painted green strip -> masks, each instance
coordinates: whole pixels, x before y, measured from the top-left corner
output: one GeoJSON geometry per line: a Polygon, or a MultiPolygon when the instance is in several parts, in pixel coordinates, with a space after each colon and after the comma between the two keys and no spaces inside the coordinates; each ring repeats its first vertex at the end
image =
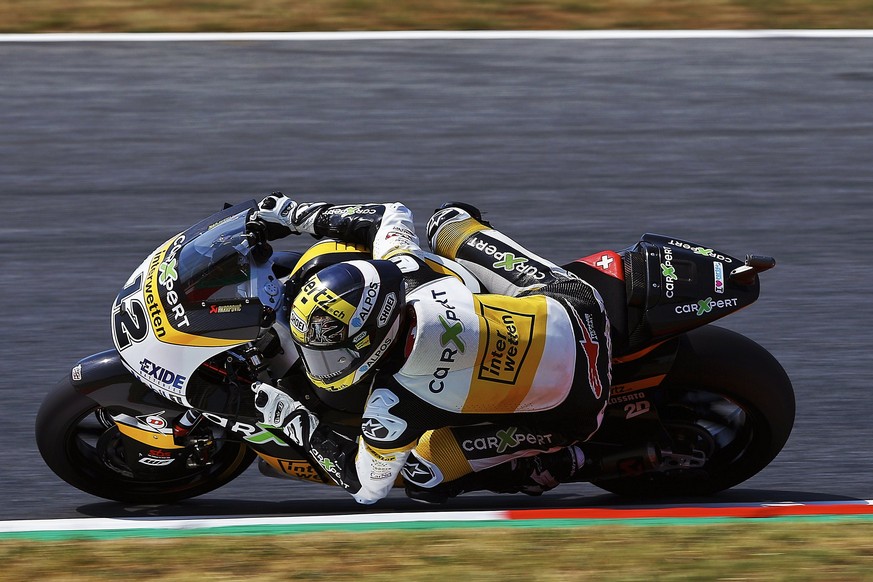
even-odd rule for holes
{"type": "Polygon", "coordinates": [[[330,531],[363,532],[382,530],[427,530],[445,528],[454,529],[484,527],[502,527],[512,522],[501,520],[492,521],[439,521],[362,523],[255,525],[183,529],[152,528],[108,530],[87,530],[12,532],[0,534],[0,540],[9,539],[27,539],[43,541],[52,541],[78,539],[105,540],[131,538],[165,538],[199,536],[251,536],[301,534],[330,531]]]}

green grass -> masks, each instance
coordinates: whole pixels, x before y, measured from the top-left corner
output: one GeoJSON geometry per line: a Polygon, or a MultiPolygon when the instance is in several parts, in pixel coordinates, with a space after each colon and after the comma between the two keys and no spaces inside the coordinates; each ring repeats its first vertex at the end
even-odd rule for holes
{"type": "Polygon", "coordinates": [[[662,29],[700,28],[705,29],[806,28],[873,28],[873,2],[868,0],[461,0],[39,0],[3,0],[0,4],[0,33],[69,32],[289,31],[472,29],[613,29],[617,28],[662,29]]]}
{"type": "Polygon", "coordinates": [[[425,531],[327,532],[279,536],[205,536],[165,539],[130,539],[115,541],[0,541],[0,561],[5,565],[0,580],[115,581],[121,577],[168,581],[274,579],[318,581],[354,580],[363,582],[389,579],[442,582],[454,579],[479,582],[535,581],[688,580],[834,581],[873,579],[873,522],[855,521],[816,523],[753,520],[733,523],[667,527],[613,526],[548,529],[529,528],[429,530],[425,531]]]}

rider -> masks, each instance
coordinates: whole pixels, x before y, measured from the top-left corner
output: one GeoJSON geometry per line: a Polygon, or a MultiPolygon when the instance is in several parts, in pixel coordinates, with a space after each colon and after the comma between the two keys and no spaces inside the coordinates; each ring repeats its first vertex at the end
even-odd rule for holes
{"type": "Polygon", "coordinates": [[[426,499],[428,491],[462,491],[473,472],[490,471],[495,491],[505,477],[522,474],[529,484],[514,490],[537,494],[569,479],[584,469],[585,455],[575,443],[586,441],[599,427],[608,397],[611,374],[611,348],[608,319],[597,290],[576,276],[534,254],[490,226],[471,205],[447,203],[428,220],[427,238],[435,254],[455,260],[475,275],[489,293],[473,293],[446,264],[435,262],[419,245],[410,211],[401,204],[330,205],[326,203],[298,203],[276,192],[262,201],[256,218],[283,232],[333,238],[371,248],[373,260],[340,262],[311,276],[293,300],[289,324],[310,381],[319,389],[338,392],[365,382],[371,386],[362,417],[361,435],[355,443],[320,424],[316,416],[282,390],[258,381],[252,387],[265,423],[280,427],[360,503],[373,503],[386,496],[402,473],[410,496],[426,499]]]}

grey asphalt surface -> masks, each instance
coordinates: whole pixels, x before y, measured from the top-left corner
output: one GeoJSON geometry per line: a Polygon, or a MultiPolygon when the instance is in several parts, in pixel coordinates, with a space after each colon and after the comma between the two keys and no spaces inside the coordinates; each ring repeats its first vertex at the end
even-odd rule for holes
{"type": "MultiPolygon", "coordinates": [[[[147,514],[222,514],[356,511],[357,507],[340,490],[263,478],[254,469],[223,489],[173,508],[123,507],[74,491],[45,468],[33,442],[33,421],[41,399],[79,358],[111,346],[108,315],[113,298],[132,270],[158,244],[223,204],[283,190],[301,199],[340,202],[403,200],[415,213],[421,229],[432,208],[449,199],[463,199],[484,208],[488,219],[538,253],[563,262],[603,249],[629,247],[646,231],[687,239],[736,255],[773,254],[779,266],[764,276],[760,302],[721,323],[770,348],[794,381],[798,403],[795,430],[784,452],[760,475],[712,501],[873,499],[870,388],[873,179],[873,40],[765,40],[268,42],[0,45],[0,294],[0,398],[3,422],[0,445],[0,519],[147,514]]],[[[539,499],[479,495],[456,501],[447,508],[615,504],[622,500],[585,485],[562,487],[539,499]]],[[[394,494],[376,510],[408,509],[410,502],[394,494]]],[[[300,249],[306,239],[291,239],[288,246],[300,249]]]]}

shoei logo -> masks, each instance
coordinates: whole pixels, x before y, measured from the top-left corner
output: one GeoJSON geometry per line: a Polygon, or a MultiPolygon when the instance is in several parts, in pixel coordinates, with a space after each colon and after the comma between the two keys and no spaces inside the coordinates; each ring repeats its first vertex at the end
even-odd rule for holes
{"type": "Polygon", "coordinates": [[[714,300],[710,297],[701,300],[694,304],[677,305],[674,310],[678,314],[694,314],[697,316],[701,316],[711,312],[715,309],[736,308],[739,301],[735,298],[714,300]]]}
{"type": "Polygon", "coordinates": [[[296,310],[291,312],[289,320],[290,327],[293,334],[298,341],[305,341],[305,334],[307,327],[305,320],[301,318],[301,317],[296,310]]]}
{"type": "Polygon", "coordinates": [[[388,323],[397,303],[397,298],[396,294],[392,292],[387,295],[384,301],[377,320],[377,326],[380,328],[384,327],[388,323]]]}

